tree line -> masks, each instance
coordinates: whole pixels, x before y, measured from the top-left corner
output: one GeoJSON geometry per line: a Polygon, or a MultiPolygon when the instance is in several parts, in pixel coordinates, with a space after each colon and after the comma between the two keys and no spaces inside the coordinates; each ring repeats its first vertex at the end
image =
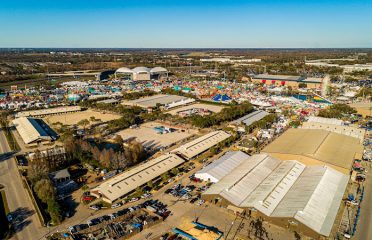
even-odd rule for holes
{"type": "Polygon", "coordinates": [[[207,128],[216,125],[218,125],[224,122],[231,121],[250,113],[254,110],[252,105],[248,102],[244,102],[238,105],[233,105],[229,107],[223,109],[218,113],[214,113],[208,116],[193,115],[193,116],[188,117],[188,118],[192,125],[201,128],[207,128]]]}
{"type": "Polygon", "coordinates": [[[334,104],[324,109],[321,109],[318,114],[319,117],[330,118],[334,118],[341,119],[348,115],[357,113],[356,109],[346,104],[334,104]]]}

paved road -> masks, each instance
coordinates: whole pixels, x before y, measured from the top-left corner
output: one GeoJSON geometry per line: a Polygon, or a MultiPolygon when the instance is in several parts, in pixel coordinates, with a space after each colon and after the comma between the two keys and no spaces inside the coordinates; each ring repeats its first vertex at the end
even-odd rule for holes
{"type": "Polygon", "coordinates": [[[363,201],[361,205],[361,210],[360,217],[358,223],[356,235],[355,239],[360,240],[365,240],[372,239],[372,230],[371,226],[372,222],[372,204],[371,206],[372,198],[372,169],[370,168],[369,167],[368,171],[364,185],[365,190],[364,193],[364,197],[363,201]]]}
{"type": "Polygon", "coordinates": [[[24,190],[22,181],[18,173],[18,170],[14,158],[9,158],[8,154],[12,151],[10,149],[3,131],[0,131],[0,183],[5,186],[5,191],[10,212],[13,213],[17,221],[14,226],[16,231],[15,236],[11,239],[17,239],[21,240],[26,239],[36,239],[43,235],[44,229],[41,225],[30,198],[25,188],[24,190]]]}

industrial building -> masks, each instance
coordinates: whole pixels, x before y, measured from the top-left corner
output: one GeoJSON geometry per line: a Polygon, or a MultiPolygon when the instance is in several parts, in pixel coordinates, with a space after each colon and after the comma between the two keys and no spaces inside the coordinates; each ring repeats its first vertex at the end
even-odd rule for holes
{"type": "Polygon", "coordinates": [[[79,106],[64,106],[66,107],[61,107],[44,109],[27,111],[20,112],[16,113],[15,117],[17,118],[22,117],[43,117],[51,115],[55,115],[67,113],[77,112],[81,111],[81,107],[79,106]]]}
{"type": "Polygon", "coordinates": [[[363,147],[358,138],[353,137],[331,131],[320,129],[306,129],[300,128],[298,129],[289,129],[278,138],[263,149],[262,152],[268,153],[282,160],[290,160],[295,159],[307,165],[326,165],[344,173],[349,173],[355,157],[363,153],[363,147]]]}
{"type": "Polygon", "coordinates": [[[174,154],[164,154],[157,158],[148,161],[135,167],[116,176],[103,183],[97,187],[91,190],[91,194],[97,198],[102,197],[103,200],[109,203],[112,203],[117,200],[124,197],[133,191],[137,188],[158,177],[164,173],[179,165],[185,161],[183,159],[174,154]]]}
{"type": "Polygon", "coordinates": [[[308,121],[303,123],[302,127],[300,128],[307,129],[319,129],[341,134],[359,139],[361,143],[364,140],[365,130],[357,127],[344,125],[342,120],[336,119],[332,119],[317,117],[310,117],[308,121]]]}
{"type": "Polygon", "coordinates": [[[131,69],[124,67],[120,68],[115,71],[115,78],[122,78],[135,81],[146,81],[154,79],[158,79],[162,76],[164,75],[168,76],[168,70],[162,67],[146,68],[148,67],[138,67],[131,69]]]}
{"type": "Polygon", "coordinates": [[[212,147],[225,140],[231,136],[231,135],[221,130],[217,131],[215,131],[207,134],[192,141],[183,145],[176,149],[171,152],[173,152],[178,154],[186,159],[191,159],[208,150],[212,147]]]}
{"type": "Polygon", "coordinates": [[[270,114],[263,110],[259,110],[248,114],[230,123],[233,125],[239,125],[243,124],[247,126],[249,126],[253,123],[262,119],[268,115],[270,114]]]}
{"type": "Polygon", "coordinates": [[[26,145],[36,145],[40,143],[48,143],[57,139],[58,135],[41,119],[28,118],[24,117],[20,117],[12,121],[22,139],[26,145]]]}
{"type": "Polygon", "coordinates": [[[321,88],[322,82],[323,82],[323,78],[308,78],[301,76],[278,75],[261,74],[259,74],[252,77],[252,82],[262,83],[270,85],[283,85],[295,87],[298,87],[300,83],[306,84],[307,88],[321,88]]]}
{"type": "Polygon", "coordinates": [[[291,229],[309,236],[315,238],[322,236],[329,236],[331,231],[348,183],[348,176],[341,173],[329,167],[323,166],[307,166],[295,160],[285,161],[278,160],[267,154],[259,154],[252,156],[233,169],[232,171],[215,184],[210,187],[202,196],[202,198],[215,204],[232,209],[240,209],[245,210],[249,214],[256,217],[261,217],[268,221],[283,227],[291,227],[291,229]]]}
{"type": "Polygon", "coordinates": [[[215,183],[219,181],[225,176],[228,174],[235,168],[245,161],[249,159],[250,156],[240,151],[230,151],[226,153],[221,157],[202,169],[195,173],[195,177],[204,181],[207,181],[215,183]]]}
{"type": "Polygon", "coordinates": [[[195,102],[195,99],[176,95],[172,95],[161,94],[142,98],[130,101],[124,101],[123,103],[124,105],[137,106],[144,108],[153,108],[159,105],[163,106],[165,109],[169,109],[180,106],[188,104],[195,102]]]}

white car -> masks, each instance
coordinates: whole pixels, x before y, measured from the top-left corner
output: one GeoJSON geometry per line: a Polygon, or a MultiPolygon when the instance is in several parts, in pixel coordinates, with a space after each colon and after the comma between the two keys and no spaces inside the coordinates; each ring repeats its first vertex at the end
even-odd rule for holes
{"type": "Polygon", "coordinates": [[[115,204],[114,204],[110,207],[113,209],[117,208],[123,205],[121,203],[117,203],[115,204]]]}
{"type": "Polygon", "coordinates": [[[138,201],[140,199],[136,198],[133,198],[129,200],[129,203],[138,201]]]}
{"type": "Polygon", "coordinates": [[[148,193],[146,193],[142,195],[141,198],[144,199],[152,197],[152,194],[148,193]]]}
{"type": "Polygon", "coordinates": [[[200,205],[204,204],[205,201],[201,199],[201,201],[200,199],[197,203],[197,205],[201,206],[200,205]]]}
{"type": "Polygon", "coordinates": [[[99,209],[100,211],[100,207],[95,205],[93,205],[89,207],[90,209],[98,211],[99,209]]]}

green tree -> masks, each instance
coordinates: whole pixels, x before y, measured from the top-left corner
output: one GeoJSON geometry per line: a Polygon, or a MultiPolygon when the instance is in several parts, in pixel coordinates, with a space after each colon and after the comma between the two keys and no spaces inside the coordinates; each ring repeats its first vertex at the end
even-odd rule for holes
{"type": "Polygon", "coordinates": [[[83,127],[84,129],[84,131],[89,124],[90,123],[88,119],[83,119],[81,120],[77,123],[78,125],[83,127]]]}
{"type": "Polygon", "coordinates": [[[168,172],[164,173],[161,175],[162,182],[163,181],[167,181],[169,178],[170,177],[168,172]]]}
{"type": "Polygon", "coordinates": [[[179,172],[178,168],[172,168],[174,169],[170,169],[172,170],[170,171],[173,176],[176,176],[179,172]]]}
{"type": "Polygon", "coordinates": [[[42,179],[35,183],[34,190],[35,192],[38,197],[42,202],[47,203],[50,199],[54,200],[56,192],[52,183],[49,179],[42,179]]]}
{"type": "Polygon", "coordinates": [[[49,199],[47,202],[48,207],[47,210],[51,218],[52,223],[55,224],[60,224],[62,221],[62,216],[60,207],[58,203],[53,199],[49,199]]]}

